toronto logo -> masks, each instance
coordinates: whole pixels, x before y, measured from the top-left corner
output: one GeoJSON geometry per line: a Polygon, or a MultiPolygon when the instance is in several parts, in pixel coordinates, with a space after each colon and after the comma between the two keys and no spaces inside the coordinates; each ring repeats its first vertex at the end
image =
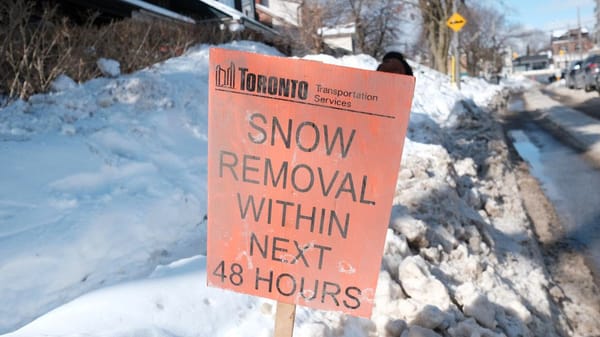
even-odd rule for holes
{"type": "Polygon", "coordinates": [[[235,87],[235,65],[232,61],[229,66],[230,67],[225,68],[217,64],[215,73],[216,83],[215,83],[217,87],[222,87],[234,89],[235,87]]]}
{"type": "Polygon", "coordinates": [[[276,96],[282,98],[297,98],[303,100],[308,98],[309,85],[307,81],[303,80],[275,76],[268,74],[263,74],[251,72],[249,68],[243,67],[236,68],[236,65],[231,61],[229,66],[216,65],[215,70],[215,87],[220,88],[235,89],[244,92],[262,96],[276,96]],[[236,70],[239,74],[239,88],[236,88],[236,70]]]}

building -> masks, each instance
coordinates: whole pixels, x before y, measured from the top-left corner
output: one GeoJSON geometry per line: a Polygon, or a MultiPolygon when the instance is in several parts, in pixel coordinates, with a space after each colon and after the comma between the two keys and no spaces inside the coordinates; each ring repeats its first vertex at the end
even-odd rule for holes
{"type": "Polygon", "coordinates": [[[235,31],[246,29],[263,34],[266,38],[277,36],[279,32],[259,22],[255,7],[255,0],[124,0],[50,0],[50,3],[60,4],[62,8],[71,13],[93,11],[97,11],[107,19],[132,17],[139,18],[151,17],[193,24],[205,21],[218,22],[222,23],[222,27],[235,31]]]}
{"type": "Polygon", "coordinates": [[[318,33],[322,35],[325,43],[329,45],[332,49],[338,49],[349,52],[353,52],[355,48],[354,47],[354,42],[353,37],[356,31],[354,23],[344,25],[335,27],[327,27],[319,29],[318,33]]]}
{"type": "Polygon", "coordinates": [[[552,59],[545,52],[544,54],[532,55],[528,55],[515,58],[512,63],[512,67],[515,72],[522,72],[534,70],[539,70],[548,69],[551,63],[552,59]]]}
{"type": "Polygon", "coordinates": [[[589,50],[593,49],[594,43],[590,33],[584,28],[577,28],[564,31],[554,31],[551,38],[551,44],[554,66],[558,69],[567,69],[570,63],[577,60],[581,60],[588,56],[589,50]]]}
{"type": "MultiPolygon", "coordinates": [[[[302,5],[305,2],[298,0],[256,0],[255,5],[259,21],[262,23],[281,31],[296,31],[302,27],[302,17],[305,11],[302,5]]],[[[347,24],[334,27],[323,27],[317,30],[317,34],[321,37],[323,42],[327,45],[329,51],[342,54],[354,52],[354,39],[355,29],[353,24],[347,24]]]]}
{"type": "Polygon", "coordinates": [[[283,29],[286,27],[292,26],[296,27],[300,25],[301,9],[301,1],[285,0],[256,0],[255,5],[259,21],[268,25],[276,29],[283,29]]]}

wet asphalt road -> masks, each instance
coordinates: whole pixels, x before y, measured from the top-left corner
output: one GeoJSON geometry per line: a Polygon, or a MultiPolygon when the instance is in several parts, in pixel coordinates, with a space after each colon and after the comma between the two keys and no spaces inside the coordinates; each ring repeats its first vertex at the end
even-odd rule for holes
{"type": "MultiPolygon", "coordinates": [[[[509,127],[508,134],[515,148],[521,157],[529,164],[531,173],[537,178],[548,199],[552,202],[567,234],[566,240],[579,249],[587,258],[588,262],[595,271],[600,271],[600,171],[584,159],[581,154],[567,145],[559,138],[545,130],[535,119],[529,118],[525,113],[517,121],[513,121],[509,127]]],[[[587,114],[600,120],[600,96],[594,93],[582,94],[574,92],[572,97],[566,89],[551,94],[547,91],[543,91],[555,100],[575,109],[585,109],[587,114]],[[599,97],[587,98],[594,94],[599,97]]],[[[508,108],[514,112],[522,111],[524,106],[519,97],[512,97],[508,108]]]]}

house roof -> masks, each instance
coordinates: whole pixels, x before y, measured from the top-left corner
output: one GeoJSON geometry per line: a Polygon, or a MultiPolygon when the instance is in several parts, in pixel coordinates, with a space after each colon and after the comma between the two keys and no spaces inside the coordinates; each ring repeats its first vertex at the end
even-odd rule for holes
{"type": "Polygon", "coordinates": [[[234,20],[252,29],[258,30],[271,36],[278,35],[280,34],[277,31],[263,24],[256,20],[245,15],[241,12],[236,9],[214,0],[198,0],[201,2],[232,18],[234,20]]]}
{"type": "Polygon", "coordinates": [[[214,0],[172,0],[168,1],[168,8],[158,5],[159,1],[131,0],[55,0],[64,5],[69,5],[80,8],[91,8],[112,17],[131,17],[132,13],[136,11],[142,10],[158,16],[192,24],[200,21],[213,19],[222,20],[233,20],[253,30],[258,31],[268,36],[278,35],[278,32],[267,26],[245,15],[241,12],[224,4],[214,0]]]}
{"type": "Polygon", "coordinates": [[[189,23],[196,23],[196,21],[191,18],[187,16],[183,15],[177,13],[159,6],[157,6],[147,2],[138,0],[121,0],[121,1],[156,14],[157,14],[177,20],[189,23]]]}
{"type": "Polygon", "coordinates": [[[342,25],[334,27],[325,27],[318,29],[318,32],[322,34],[324,36],[348,36],[353,34],[356,33],[356,29],[354,23],[349,23],[351,24],[342,25]]]}
{"type": "Polygon", "coordinates": [[[537,55],[527,55],[521,56],[513,60],[513,63],[517,63],[518,64],[522,63],[543,62],[547,62],[550,60],[547,54],[539,55],[540,54],[537,55]]]}
{"type": "Polygon", "coordinates": [[[551,36],[552,40],[557,40],[573,38],[578,36],[579,32],[581,32],[582,37],[585,36],[589,35],[589,31],[585,28],[576,28],[572,29],[567,29],[557,30],[553,31],[551,36]]]}

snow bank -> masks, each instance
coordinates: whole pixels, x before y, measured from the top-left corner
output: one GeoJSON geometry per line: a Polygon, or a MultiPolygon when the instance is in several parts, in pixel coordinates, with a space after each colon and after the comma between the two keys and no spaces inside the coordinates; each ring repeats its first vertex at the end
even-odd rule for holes
{"type": "Polygon", "coordinates": [[[539,82],[534,81],[536,80],[529,79],[522,75],[516,74],[501,80],[503,86],[517,92],[523,91],[534,87],[539,86],[539,82]]]}
{"type": "MultiPolygon", "coordinates": [[[[18,101],[0,110],[0,157],[5,164],[0,169],[0,332],[14,329],[53,308],[90,290],[147,275],[158,265],[205,252],[207,118],[208,46],[203,46],[185,56],[139,72],[114,78],[101,78],[55,93],[33,96],[28,102],[18,101]]],[[[278,53],[267,46],[241,42],[227,47],[267,53],[278,53]]]]}
{"type": "Polygon", "coordinates": [[[97,65],[103,76],[110,77],[116,77],[120,75],[121,73],[120,69],[120,65],[118,61],[111,59],[109,59],[101,58],[97,60],[97,65]]]}
{"type": "MultiPolygon", "coordinates": [[[[59,335],[64,336],[208,336],[271,335],[275,305],[270,301],[205,287],[205,236],[208,46],[200,46],[186,54],[134,74],[94,80],[47,95],[36,95],[27,102],[18,101],[0,110],[0,157],[4,159],[0,174],[0,333],[22,328],[5,336],[59,335]]],[[[559,311],[548,298],[549,282],[520,199],[516,182],[508,163],[504,138],[489,108],[504,88],[466,77],[460,92],[450,86],[447,76],[413,63],[417,85],[378,285],[374,312],[371,320],[299,307],[294,337],[347,336],[511,336],[556,336],[564,328],[559,311]]],[[[363,54],[338,59],[316,54],[309,59],[373,70],[378,62],[363,54]]],[[[259,44],[238,41],[224,47],[277,55],[276,51],[259,44]]]]}

